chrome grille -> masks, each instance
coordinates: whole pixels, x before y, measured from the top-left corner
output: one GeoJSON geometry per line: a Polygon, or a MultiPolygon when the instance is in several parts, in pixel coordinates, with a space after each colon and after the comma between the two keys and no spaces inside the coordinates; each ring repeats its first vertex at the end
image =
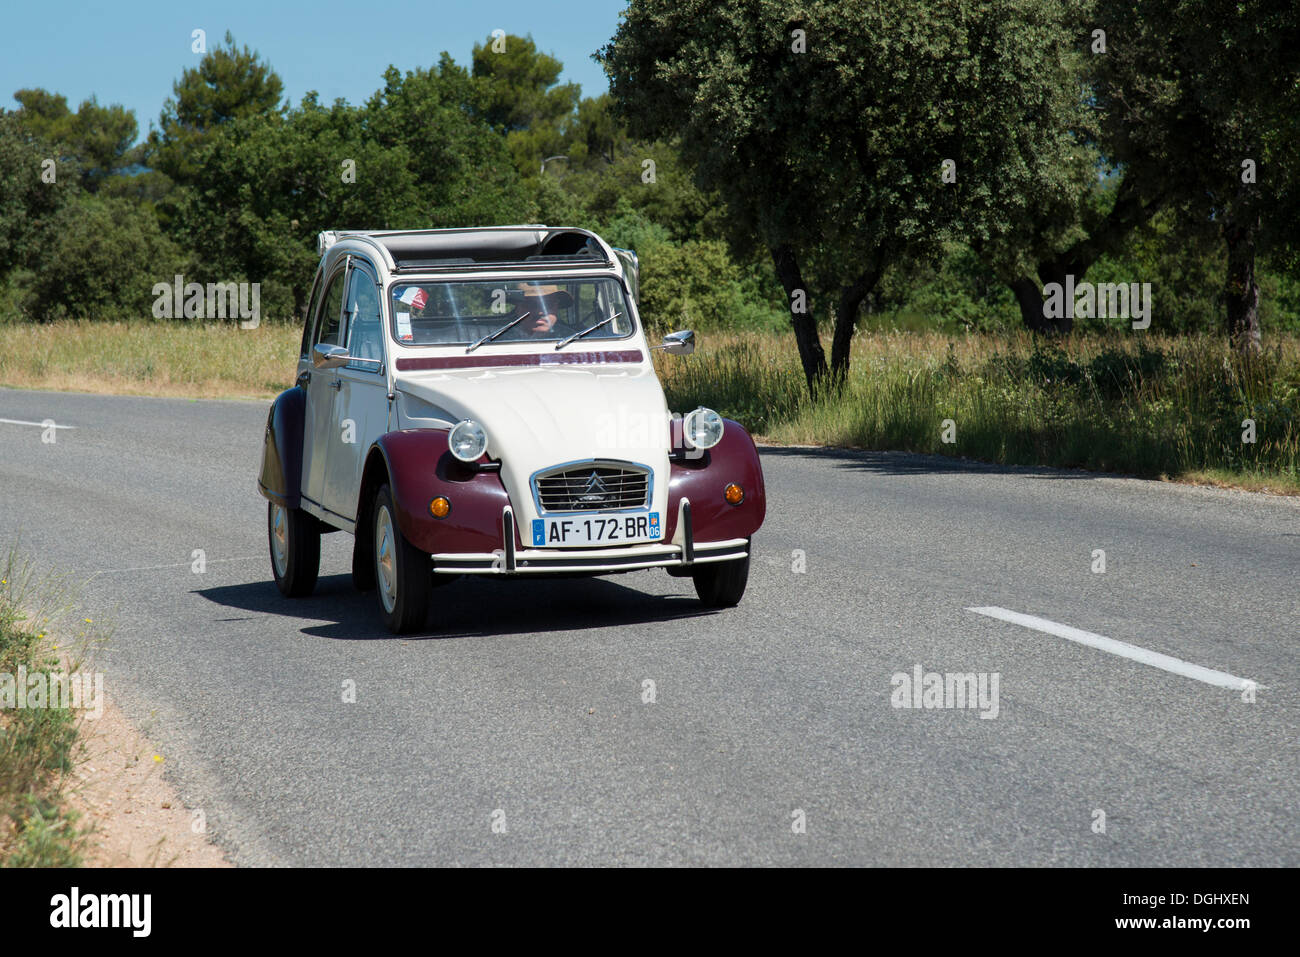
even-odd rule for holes
{"type": "Polygon", "coordinates": [[[535,480],[539,508],[543,511],[556,512],[639,508],[648,505],[649,478],[646,470],[632,466],[595,462],[569,466],[537,476],[535,480]]]}

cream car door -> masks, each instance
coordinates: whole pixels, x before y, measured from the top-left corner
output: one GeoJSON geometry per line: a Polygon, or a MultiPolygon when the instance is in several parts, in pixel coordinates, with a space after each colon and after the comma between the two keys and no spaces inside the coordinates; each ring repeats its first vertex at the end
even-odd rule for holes
{"type": "Polygon", "coordinates": [[[388,418],[387,380],[385,358],[385,340],[379,287],[373,271],[364,261],[354,257],[349,268],[343,312],[346,334],[345,346],[354,360],[337,370],[338,388],[334,399],[333,428],[327,471],[324,506],[336,514],[355,521],[358,509],[358,493],[366,456],[373,443],[387,430],[388,418]]]}
{"type": "Polygon", "coordinates": [[[309,343],[306,370],[309,375],[305,388],[307,395],[305,406],[302,495],[319,505],[324,505],[327,463],[331,443],[337,380],[336,370],[312,368],[310,357],[314,346],[321,343],[339,345],[344,331],[341,322],[345,273],[341,268],[329,277],[309,343]]]}

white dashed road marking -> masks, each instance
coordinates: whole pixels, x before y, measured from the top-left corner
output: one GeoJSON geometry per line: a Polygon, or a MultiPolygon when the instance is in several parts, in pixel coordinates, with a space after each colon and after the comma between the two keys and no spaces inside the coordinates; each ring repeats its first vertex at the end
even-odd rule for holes
{"type": "MultiPolygon", "coordinates": [[[[92,577],[100,575],[145,571],[160,570],[183,567],[190,567],[193,563],[192,561],[158,565],[116,569],[103,569],[95,572],[92,577]]],[[[215,559],[205,559],[205,565],[259,560],[264,560],[266,555],[256,555],[233,558],[215,559]]]]}
{"type": "Polygon", "coordinates": [[[0,418],[0,424],[9,424],[42,428],[48,428],[63,429],[67,430],[77,428],[73,426],[56,424],[52,422],[39,422],[19,420],[15,420],[4,418],[0,418]]]}
{"type": "Polygon", "coordinates": [[[1216,686],[1238,690],[1261,688],[1255,681],[1197,665],[1154,651],[1038,617],[993,606],[967,608],[972,612],[1012,623],[1069,640],[1172,673],[1216,686]]]}

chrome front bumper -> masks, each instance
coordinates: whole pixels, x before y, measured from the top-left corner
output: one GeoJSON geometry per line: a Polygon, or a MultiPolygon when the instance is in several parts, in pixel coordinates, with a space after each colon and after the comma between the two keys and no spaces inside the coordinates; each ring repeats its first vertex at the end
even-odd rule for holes
{"type": "Polygon", "coordinates": [[[592,548],[568,548],[520,549],[515,546],[515,521],[512,509],[507,505],[502,514],[502,548],[489,553],[436,553],[432,555],[434,573],[443,574],[485,574],[594,573],[624,571],[659,567],[673,568],[746,558],[750,542],[744,538],[712,542],[699,542],[694,539],[689,501],[684,499],[679,506],[677,527],[671,542],[592,548]]]}

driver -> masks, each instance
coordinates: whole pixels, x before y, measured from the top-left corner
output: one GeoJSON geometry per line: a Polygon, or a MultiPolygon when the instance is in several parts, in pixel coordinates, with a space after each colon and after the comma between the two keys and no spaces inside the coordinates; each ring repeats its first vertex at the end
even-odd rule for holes
{"type": "Polygon", "coordinates": [[[560,322],[560,317],[573,307],[573,299],[569,293],[555,285],[546,285],[524,282],[517,286],[519,310],[529,314],[517,328],[525,338],[546,338],[553,334],[558,323],[568,325],[560,322]]]}

